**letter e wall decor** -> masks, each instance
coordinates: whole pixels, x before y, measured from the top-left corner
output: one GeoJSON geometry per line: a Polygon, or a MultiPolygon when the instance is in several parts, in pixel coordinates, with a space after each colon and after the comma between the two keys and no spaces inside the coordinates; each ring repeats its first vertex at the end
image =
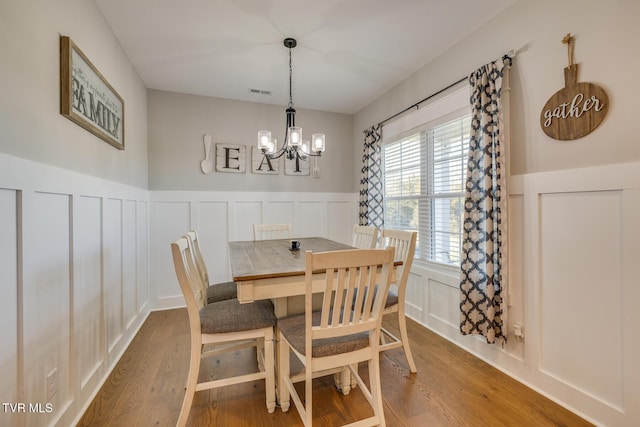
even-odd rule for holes
{"type": "Polygon", "coordinates": [[[246,146],[242,145],[222,144],[218,143],[216,146],[216,171],[219,172],[242,173],[246,173],[246,146]]]}

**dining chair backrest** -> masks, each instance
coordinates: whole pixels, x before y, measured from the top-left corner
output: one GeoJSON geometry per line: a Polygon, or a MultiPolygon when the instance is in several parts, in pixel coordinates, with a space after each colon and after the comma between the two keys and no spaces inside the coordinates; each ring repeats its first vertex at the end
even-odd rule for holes
{"type": "Polygon", "coordinates": [[[199,310],[203,308],[206,303],[206,295],[201,285],[201,277],[198,270],[188,237],[182,237],[171,244],[172,254],[176,273],[187,307],[187,309],[191,323],[197,322],[199,325],[199,310]]]}
{"type": "Polygon", "coordinates": [[[381,241],[381,247],[395,247],[396,252],[395,257],[395,261],[402,261],[402,265],[398,267],[396,284],[398,292],[390,291],[388,296],[384,314],[396,314],[398,321],[398,328],[400,333],[400,337],[384,327],[381,328],[381,333],[384,338],[380,347],[380,351],[390,350],[395,348],[402,347],[409,366],[410,372],[415,373],[417,369],[411,350],[407,330],[405,308],[407,284],[414,256],[417,238],[417,232],[411,231],[390,229],[386,228],[382,230],[381,241]]]}
{"type": "Polygon", "coordinates": [[[311,340],[349,335],[369,331],[372,338],[380,324],[382,313],[390,283],[394,253],[393,247],[385,250],[370,249],[346,250],[314,253],[308,250],[306,254],[306,271],[305,276],[306,292],[305,297],[306,331],[306,354],[311,355],[311,340]],[[318,271],[324,272],[323,298],[319,325],[312,327],[312,304],[314,275],[318,271]],[[375,285],[386,288],[384,292],[368,292],[367,289],[374,289],[375,285]]]}
{"type": "Polygon", "coordinates": [[[190,249],[193,256],[196,264],[196,268],[200,276],[202,281],[205,288],[209,286],[210,280],[204,259],[204,258],[200,249],[199,241],[197,232],[194,230],[187,232],[184,237],[186,237],[190,246],[190,249]]]}
{"type": "Polygon", "coordinates": [[[355,225],[353,229],[353,233],[352,246],[362,249],[372,249],[376,247],[377,243],[378,232],[378,228],[373,226],[355,225]]]}
{"type": "Polygon", "coordinates": [[[200,279],[200,285],[205,296],[205,303],[215,302],[230,299],[237,298],[237,285],[233,281],[216,283],[211,283],[211,278],[209,275],[200,247],[197,231],[193,230],[187,233],[183,236],[187,239],[191,255],[193,256],[197,272],[200,279]]]}
{"type": "Polygon", "coordinates": [[[254,240],[265,240],[284,239],[291,238],[291,224],[253,224],[254,240]]]}
{"type": "Polygon", "coordinates": [[[380,248],[395,247],[395,261],[402,261],[402,265],[398,267],[397,274],[397,283],[400,293],[404,295],[404,288],[406,285],[411,268],[415,252],[417,237],[417,232],[412,231],[384,228],[381,233],[380,248]]]}

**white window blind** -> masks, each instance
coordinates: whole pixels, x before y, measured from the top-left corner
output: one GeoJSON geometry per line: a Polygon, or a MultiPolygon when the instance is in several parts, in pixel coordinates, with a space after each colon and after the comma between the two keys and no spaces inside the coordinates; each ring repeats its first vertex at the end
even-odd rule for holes
{"type": "Polygon", "coordinates": [[[420,131],[388,142],[383,147],[384,204],[385,227],[418,231],[416,258],[452,265],[459,265],[460,257],[463,214],[464,192],[468,144],[470,133],[471,115],[464,110],[445,122],[423,127],[420,131]]]}

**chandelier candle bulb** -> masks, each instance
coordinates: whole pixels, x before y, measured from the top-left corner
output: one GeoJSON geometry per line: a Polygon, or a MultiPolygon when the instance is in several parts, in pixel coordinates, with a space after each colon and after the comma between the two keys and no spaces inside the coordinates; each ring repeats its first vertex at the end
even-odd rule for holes
{"type": "Polygon", "coordinates": [[[326,135],[317,133],[312,135],[313,147],[314,148],[312,148],[314,152],[319,153],[324,152],[325,148],[325,136],[326,135]]]}
{"type": "Polygon", "coordinates": [[[289,130],[289,145],[293,147],[298,147],[301,145],[302,139],[302,131],[301,127],[290,127],[289,130]]]}
{"type": "Polygon", "coordinates": [[[263,151],[267,150],[268,151],[269,146],[272,140],[270,131],[259,131],[258,134],[258,148],[262,150],[263,151]]]}

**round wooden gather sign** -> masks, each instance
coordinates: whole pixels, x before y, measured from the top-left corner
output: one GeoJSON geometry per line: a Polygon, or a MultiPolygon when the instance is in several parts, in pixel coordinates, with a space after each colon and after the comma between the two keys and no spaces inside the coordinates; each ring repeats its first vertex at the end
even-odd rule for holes
{"type": "Polygon", "coordinates": [[[608,96],[602,87],[592,83],[582,82],[577,82],[578,65],[572,63],[573,36],[568,35],[563,39],[563,43],[569,43],[569,67],[564,68],[565,87],[553,94],[542,109],[540,117],[540,124],[546,135],[557,140],[574,140],[585,136],[597,128],[604,119],[607,113],[609,104],[608,96]]]}
{"type": "Polygon", "coordinates": [[[577,82],[577,64],[565,69],[565,87],[554,94],[543,107],[540,118],[540,123],[543,130],[549,137],[558,140],[574,140],[585,136],[597,128],[604,119],[607,113],[609,104],[608,97],[604,89],[594,83],[577,82]]]}

